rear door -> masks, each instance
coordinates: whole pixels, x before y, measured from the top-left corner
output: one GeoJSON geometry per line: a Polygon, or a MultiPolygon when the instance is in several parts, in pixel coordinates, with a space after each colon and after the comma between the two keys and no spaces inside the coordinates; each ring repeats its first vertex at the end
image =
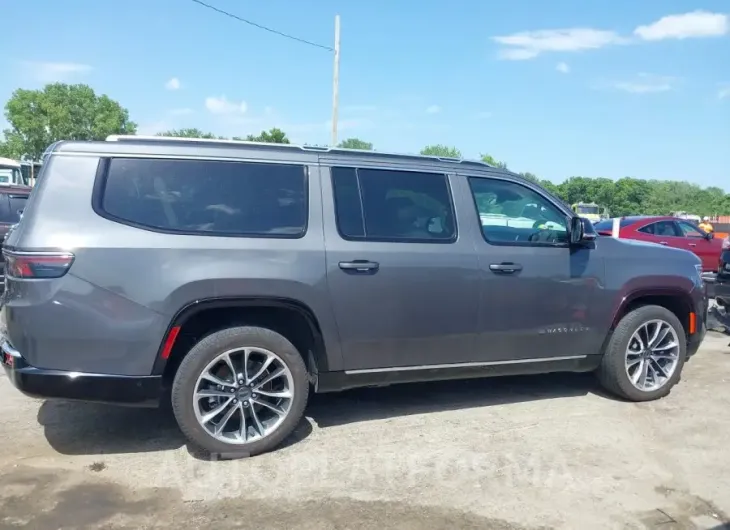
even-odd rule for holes
{"type": "Polygon", "coordinates": [[[479,308],[477,259],[471,236],[456,223],[457,208],[452,198],[452,176],[431,171],[364,167],[322,166],[322,184],[328,285],[340,336],[345,370],[367,372],[406,367],[415,370],[436,365],[453,365],[474,360],[475,335],[479,308]]]}

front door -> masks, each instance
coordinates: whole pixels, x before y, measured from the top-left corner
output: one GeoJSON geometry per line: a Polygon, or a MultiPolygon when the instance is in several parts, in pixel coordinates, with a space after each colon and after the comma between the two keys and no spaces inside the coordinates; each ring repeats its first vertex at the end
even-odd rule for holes
{"type": "Polygon", "coordinates": [[[479,304],[478,289],[478,265],[471,238],[462,236],[457,225],[449,175],[425,172],[346,167],[323,167],[321,172],[328,285],[340,336],[345,369],[351,371],[375,371],[397,367],[422,368],[426,366],[455,364],[473,360],[479,304]]]}
{"type": "Polygon", "coordinates": [[[721,252],[721,245],[712,239],[708,239],[707,235],[696,226],[689,222],[685,221],[676,221],[682,234],[687,249],[695,253],[702,261],[703,271],[714,271],[717,269],[719,256],[721,252]]]}
{"type": "Polygon", "coordinates": [[[481,300],[479,350],[482,361],[522,361],[579,358],[599,351],[606,331],[591,326],[594,297],[604,265],[590,248],[568,246],[568,216],[549,199],[536,190],[520,183],[499,178],[468,177],[468,184],[476,206],[474,221],[481,224],[481,232],[477,247],[481,277],[480,296],[481,300]]]}

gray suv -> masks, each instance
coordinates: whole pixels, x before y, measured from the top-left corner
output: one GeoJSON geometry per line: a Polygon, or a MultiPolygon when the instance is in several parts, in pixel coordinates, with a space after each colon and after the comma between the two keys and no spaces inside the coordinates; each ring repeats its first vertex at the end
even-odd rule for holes
{"type": "Polygon", "coordinates": [[[595,371],[606,389],[630,401],[648,401],[667,395],[704,337],[707,305],[699,258],[686,251],[601,236],[548,191],[506,170],[464,160],[254,143],[112,136],[106,142],[61,142],[51,146],[20,223],[5,242],[6,282],[2,314],[2,362],[13,385],[30,396],[154,406],[169,394],[177,422],[192,444],[212,453],[254,455],[277,447],[303,416],[309,393],[416,381],[564,371],[595,371]]]}

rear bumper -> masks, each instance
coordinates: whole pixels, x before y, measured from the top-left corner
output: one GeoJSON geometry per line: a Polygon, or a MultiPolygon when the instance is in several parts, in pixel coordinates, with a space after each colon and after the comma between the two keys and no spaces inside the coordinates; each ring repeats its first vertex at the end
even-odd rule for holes
{"type": "Polygon", "coordinates": [[[714,284],[713,289],[714,298],[719,298],[726,302],[730,302],[730,280],[726,281],[719,281],[714,284]]]}
{"type": "MultiPolygon", "coordinates": [[[[725,272],[724,269],[722,274],[716,274],[704,277],[704,280],[707,288],[708,298],[722,299],[726,301],[730,301],[730,271],[725,272]]],[[[728,264],[723,263],[723,267],[728,264]]]]}
{"type": "Polygon", "coordinates": [[[30,397],[94,402],[143,407],[155,407],[159,405],[162,391],[162,380],[160,376],[123,376],[100,374],[94,374],[42,369],[29,365],[21,355],[4,339],[0,348],[0,361],[9,379],[17,389],[30,397]]]}

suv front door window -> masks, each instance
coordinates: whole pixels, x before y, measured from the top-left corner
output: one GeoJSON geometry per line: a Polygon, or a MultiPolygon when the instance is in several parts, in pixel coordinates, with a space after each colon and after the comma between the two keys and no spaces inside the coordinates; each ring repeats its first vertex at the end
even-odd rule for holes
{"type": "Polygon", "coordinates": [[[470,178],[470,186],[478,212],[483,235],[487,241],[493,244],[563,245],[567,244],[567,216],[542,196],[532,190],[508,181],[470,178]]]}
{"type": "Polygon", "coordinates": [[[586,352],[599,347],[603,338],[598,331],[587,326],[593,306],[592,301],[603,267],[589,248],[568,248],[569,215],[536,190],[509,180],[469,176],[468,183],[474,201],[481,237],[476,245],[481,273],[479,335],[478,342],[481,361],[500,361],[508,358],[527,359],[581,356],[586,352]]]}

